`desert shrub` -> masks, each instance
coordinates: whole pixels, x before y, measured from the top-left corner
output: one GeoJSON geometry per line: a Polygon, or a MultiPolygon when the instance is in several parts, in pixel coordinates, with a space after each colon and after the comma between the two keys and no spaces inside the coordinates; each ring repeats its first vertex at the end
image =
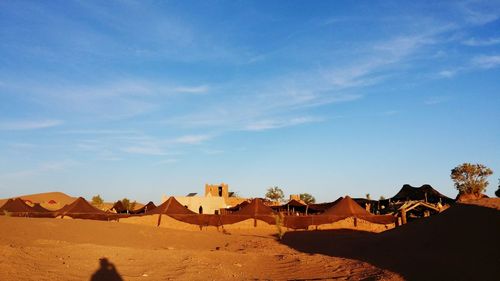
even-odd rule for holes
{"type": "Polygon", "coordinates": [[[277,213],[279,214],[275,215],[275,219],[277,231],[278,237],[280,241],[283,237],[286,231],[284,229],[284,217],[282,213],[277,213]]]}
{"type": "Polygon", "coordinates": [[[483,193],[488,185],[487,177],[494,173],[492,170],[481,164],[464,163],[451,170],[451,174],[450,176],[454,183],[460,194],[472,194],[477,195],[483,193]]]}
{"type": "Polygon", "coordinates": [[[103,200],[100,196],[101,195],[97,195],[92,197],[91,204],[99,208],[103,205],[104,201],[103,200]]]}
{"type": "Polygon", "coordinates": [[[316,202],[315,197],[308,193],[303,193],[299,195],[301,200],[305,203],[308,204],[314,204],[316,202]]]}
{"type": "Polygon", "coordinates": [[[271,200],[276,202],[283,201],[284,197],[284,193],[282,189],[277,186],[275,186],[267,189],[267,191],[265,195],[265,197],[271,200]]]}

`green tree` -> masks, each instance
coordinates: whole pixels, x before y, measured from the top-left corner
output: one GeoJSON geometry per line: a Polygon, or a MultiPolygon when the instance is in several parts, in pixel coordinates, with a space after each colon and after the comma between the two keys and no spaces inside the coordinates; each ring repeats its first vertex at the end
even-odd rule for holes
{"type": "Polygon", "coordinates": [[[455,187],[459,190],[459,194],[471,194],[478,195],[484,192],[488,184],[487,177],[494,173],[492,170],[481,164],[464,163],[451,170],[450,178],[454,181],[455,187]]]}
{"type": "Polygon", "coordinates": [[[283,201],[284,197],[284,192],[278,186],[274,186],[267,189],[267,194],[266,192],[265,197],[271,200],[276,202],[283,201]]]}
{"type": "Polygon", "coordinates": [[[97,195],[92,197],[91,204],[96,207],[101,208],[104,202],[102,198],[99,196],[101,195],[97,195]]]}
{"type": "Polygon", "coordinates": [[[314,204],[316,202],[315,197],[308,193],[303,193],[299,195],[301,200],[303,201],[307,204],[314,204]]]}

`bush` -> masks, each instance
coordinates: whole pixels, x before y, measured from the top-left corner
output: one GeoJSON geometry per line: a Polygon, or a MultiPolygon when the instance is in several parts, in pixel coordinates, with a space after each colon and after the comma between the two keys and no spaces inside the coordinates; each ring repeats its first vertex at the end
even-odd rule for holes
{"type": "Polygon", "coordinates": [[[451,174],[450,176],[459,192],[459,194],[472,194],[477,195],[481,194],[485,191],[488,184],[487,177],[494,173],[492,170],[481,164],[476,164],[464,163],[451,170],[451,174]]]}

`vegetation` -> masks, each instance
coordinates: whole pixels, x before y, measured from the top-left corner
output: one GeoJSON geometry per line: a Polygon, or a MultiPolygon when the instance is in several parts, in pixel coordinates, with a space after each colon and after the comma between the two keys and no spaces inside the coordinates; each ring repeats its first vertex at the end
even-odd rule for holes
{"type": "Polygon", "coordinates": [[[281,190],[278,186],[274,186],[267,189],[267,193],[266,193],[265,197],[271,200],[276,202],[283,201],[284,197],[284,193],[282,189],[281,190]]]}
{"type": "Polygon", "coordinates": [[[91,204],[96,207],[101,208],[104,203],[103,199],[99,196],[101,195],[97,195],[92,197],[91,204]]]}
{"type": "Polygon", "coordinates": [[[365,195],[367,200],[371,200],[371,198],[370,193],[368,193],[365,195]]]}
{"type": "Polygon", "coordinates": [[[451,179],[455,182],[455,187],[459,190],[459,194],[471,194],[478,195],[484,192],[488,184],[487,177],[494,173],[492,170],[481,164],[476,164],[464,163],[451,170],[451,179]]]}
{"type": "Polygon", "coordinates": [[[279,240],[282,240],[283,236],[284,236],[285,232],[283,228],[284,220],[283,214],[282,213],[278,213],[275,217],[276,224],[278,235],[279,240]]]}
{"type": "Polygon", "coordinates": [[[137,203],[136,201],[131,202],[128,198],[123,198],[121,201],[125,209],[129,211],[134,210],[137,203]]]}
{"type": "Polygon", "coordinates": [[[301,200],[305,203],[308,204],[313,204],[317,201],[316,200],[311,194],[307,193],[303,193],[299,195],[301,200]]]}
{"type": "Polygon", "coordinates": [[[380,196],[379,200],[385,200],[386,198],[384,196],[380,196]]]}

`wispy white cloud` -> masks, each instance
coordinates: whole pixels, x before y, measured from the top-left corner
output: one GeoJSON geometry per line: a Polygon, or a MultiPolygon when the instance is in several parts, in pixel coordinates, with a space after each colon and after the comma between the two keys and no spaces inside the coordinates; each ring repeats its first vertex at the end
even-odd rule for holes
{"type": "Polygon", "coordinates": [[[459,68],[455,69],[449,69],[443,70],[439,72],[438,71],[438,76],[446,78],[451,78],[458,74],[459,73],[461,69],[459,68]]]}
{"type": "Polygon", "coordinates": [[[223,150],[213,149],[204,149],[202,152],[208,155],[213,155],[222,154],[226,151],[223,150]]]}
{"type": "Polygon", "coordinates": [[[446,96],[432,96],[434,97],[430,97],[424,101],[424,104],[429,105],[435,105],[439,104],[444,103],[450,100],[450,98],[446,96]]]}
{"type": "Polygon", "coordinates": [[[500,66],[500,55],[481,55],[472,58],[472,65],[479,68],[488,69],[494,68],[500,66]]]}
{"type": "Polygon", "coordinates": [[[177,138],[173,141],[176,143],[182,144],[186,144],[195,145],[200,144],[204,142],[213,138],[213,136],[209,135],[186,135],[177,138]]]}
{"type": "Polygon", "coordinates": [[[173,158],[169,158],[171,159],[167,159],[156,162],[156,165],[168,165],[173,164],[179,162],[179,159],[173,158]]]}
{"type": "Polygon", "coordinates": [[[191,86],[193,87],[183,86],[177,87],[173,89],[175,92],[193,94],[200,94],[208,92],[209,88],[208,85],[202,85],[198,86],[191,86]]]}
{"type": "Polygon", "coordinates": [[[54,127],[61,125],[64,123],[62,120],[47,119],[43,119],[39,120],[18,120],[4,121],[0,121],[0,130],[29,130],[42,129],[54,127]]]}
{"type": "Polygon", "coordinates": [[[462,44],[469,46],[489,46],[496,45],[500,44],[500,38],[498,37],[494,38],[480,39],[473,38],[470,38],[466,40],[462,41],[462,44]]]}
{"type": "Polygon", "coordinates": [[[304,124],[323,121],[323,119],[315,117],[298,117],[285,120],[262,120],[251,123],[246,126],[243,130],[252,131],[261,131],[273,129],[289,127],[304,124]]]}
{"type": "Polygon", "coordinates": [[[138,154],[155,156],[159,156],[168,155],[168,154],[165,150],[158,147],[152,146],[129,146],[121,149],[124,152],[132,154],[138,154]]]}
{"type": "Polygon", "coordinates": [[[380,115],[385,116],[393,116],[398,114],[402,111],[398,110],[386,110],[388,111],[384,111],[380,113],[380,115]]]}
{"type": "Polygon", "coordinates": [[[37,166],[31,169],[22,170],[8,173],[0,174],[0,178],[7,179],[20,179],[52,173],[59,172],[66,170],[67,168],[72,167],[79,163],[73,160],[65,159],[67,160],[45,162],[41,163],[37,166]]]}
{"type": "Polygon", "coordinates": [[[459,8],[465,16],[465,19],[468,23],[476,25],[484,25],[495,21],[500,18],[500,4],[496,1],[490,1],[481,0],[477,1],[463,1],[458,4],[459,8]]]}
{"type": "Polygon", "coordinates": [[[452,78],[460,74],[467,73],[473,71],[493,69],[493,68],[500,67],[500,55],[477,55],[470,58],[468,62],[461,66],[458,66],[451,68],[443,70],[437,73],[437,78],[452,78]]]}

